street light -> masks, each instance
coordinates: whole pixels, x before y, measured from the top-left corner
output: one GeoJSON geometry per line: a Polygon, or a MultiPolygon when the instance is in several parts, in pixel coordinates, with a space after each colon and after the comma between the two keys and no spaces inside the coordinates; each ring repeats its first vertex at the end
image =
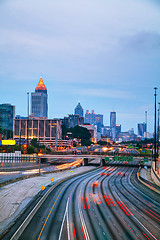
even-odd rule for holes
{"type": "Polygon", "coordinates": [[[154,155],[155,167],[155,171],[156,169],[156,154],[157,156],[156,147],[157,140],[156,137],[156,100],[157,92],[156,94],[157,87],[154,88],[155,92],[154,94],[155,98],[155,115],[154,128],[154,155]]]}
{"type": "Polygon", "coordinates": [[[27,155],[28,153],[28,127],[29,113],[29,92],[27,92],[28,99],[27,104],[27,116],[28,114],[27,119],[27,155]]]}
{"type": "Polygon", "coordinates": [[[159,150],[159,122],[160,108],[160,102],[157,104],[159,105],[158,112],[158,119],[157,126],[158,124],[157,131],[157,156],[158,158],[159,150]]]}

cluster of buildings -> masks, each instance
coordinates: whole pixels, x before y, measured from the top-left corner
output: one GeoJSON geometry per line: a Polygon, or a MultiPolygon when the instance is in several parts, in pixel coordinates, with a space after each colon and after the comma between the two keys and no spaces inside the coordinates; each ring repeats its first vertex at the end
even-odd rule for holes
{"type": "Polygon", "coordinates": [[[147,127],[146,123],[138,123],[138,136],[134,133],[134,129],[130,129],[129,131],[125,132],[121,132],[121,125],[116,123],[116,112],[114,111],[110,112],[110,125],[106,127],[103,123],[103,114],[96,114],[94,110],[89,111],[87,109],[85,113],[79,101],[77,105],[74,110],[74,114],[70,114],[62,119],[48,119],[48,98],[47,89],[43,81],[42,74],[41,75],[39,82],[34,92],[31,93],[31,113],[29,116],[29,101],[28,104],[28,117],[23,117],[19,115],[15,115],[15,106],[8,104],[0,104],[0,118],[1,138],[5,131],[6,130],[12,130],[14,139],[21,144],[26,142],[26,138],[29,141],[34,138],[37,138],[38,142],[43,144],[59,146],[66,146],[71,144],[71,140],[62,139],[62,124],[67,128],[75,127],[77,125],[88,129],[91,134],[91,141],[96,142],[100,140],[105,141],[128,141],[139,139],[148,137],[147,132],[147,127]]]}

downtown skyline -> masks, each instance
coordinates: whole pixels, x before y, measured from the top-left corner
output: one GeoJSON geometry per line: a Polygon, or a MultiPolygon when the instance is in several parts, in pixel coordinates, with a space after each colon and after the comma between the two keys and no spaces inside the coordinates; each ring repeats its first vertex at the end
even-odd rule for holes
{"type": "Polygon", "coordinates": [[[81,1],[83,2],[66,1],[53,2],[31,1],[23,2],[16,0],[0,3],[0,18],[2,23],[0,27],[0,32],[1,36],[0,45],[1,56],[0,63],[0,78],[1,88],[0,103],[10,103],[16,106],[16,113],[27,117],[27,92],[33,92],[38,83],[41,72],[48,91],[49,118],[61,118],[73,112],[79,100],[84,110],[90,109],[94,109],[96,113],[100,113],[104,115],[104,124],[109,126],[110,111],[117,111],[117,122],[122,124],[122,131],[132,128],[137,132],[137,124],[145,121],[145,111],[148,111],[148,131],[153,133],[154,125],[154,87],[158,87],[157,96],[157,103],[160,102],[160,71],[159,67],[160,57],[160,18],[159,13],[160,9],[160,5],[158,1],[142,0],[131,1],[124,0],[120,3],[116,0],[112,2],[106,1],[81,1]]]}

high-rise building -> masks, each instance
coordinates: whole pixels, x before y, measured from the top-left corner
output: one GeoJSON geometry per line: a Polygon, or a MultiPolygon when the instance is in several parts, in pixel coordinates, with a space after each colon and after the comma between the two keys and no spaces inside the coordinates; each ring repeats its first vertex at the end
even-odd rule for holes
{"type": "Polygon", "coordinates": [[[101,114],[95,114],[94,110],[91,111],[91,113],[89,113],[89,110],[86,110],[85,117],[85,123],[89,124],[93,124],[97,125],[97,130],[100,134],[101,130],[101,129],[103,125],[103,115],[101,114]]]}
{"type": "Polygon", "coordinates": [[[85,123],[94,124],[95,122],[95,113],[93,109],[91,112],[90,114],[89,111],[89,110],[86,110],[85,117],[85,123]]]}
{"type": "Polygon", "coordinates": [[[116,112],[112,111],[111,113],[110,111],[110,126],[112,135],[112,139],[115,140],[116,138],[116,112]]]}
{"type": "Polygon", "coordinates": [[[15,116],[15,106],[14,106],[10,104],[0,104],[0,127],[3,131],[4,129],[7,130],[12,130],[13,132],[13,120],[15,116]]]}
{"type": "Polygon", "coordinates": [[[79,101],[75,109],[75,114],[77,114],[81,117],[83,117],[83,109],[79,101]]]}
{"type": "Polygon", "coordinates": [[[114,111],[110,112],[110,126],[111,128],[116,127],[116,112],[112,112],[114,111]]]}
{"type": "Polygon", "coordinates": [[[31,93],[31,115],[33,115],[35,117],[48,117],[48,101],[47,103],[48,98],[47,89],[44,83],[42,78],[42,74],[41,73],[41,77],[37,86],[35,90],[35,92],[31,93]]]}
{"type": "Polygon", "coordinates": [[[121,124],[116,124],[116,137],[120,132],[121,134],[121,124]]]}
{"type": "Polygon", "coordinates": [[[84,118],[79,116],[79,114],[68,114],[68,117],[64,117],[64,119],[62,119],[62,122],[65,127],[68,128],[74,127],[78,125],[78,126],[84,124],[84,118]]]}
{"type": "Polygon", "coordinates": [[[95,123],[100,123],[102,127],[103,123],[103,115],[101,114],[95,114],[95,123]]]}
{"type": "Polygon", "coordinates": [[[144,137],[144,133],[146,132],[146,124],[144,121],[143,123],[139,123],[138,126],[138,136],[140,136],[144,137]]]}

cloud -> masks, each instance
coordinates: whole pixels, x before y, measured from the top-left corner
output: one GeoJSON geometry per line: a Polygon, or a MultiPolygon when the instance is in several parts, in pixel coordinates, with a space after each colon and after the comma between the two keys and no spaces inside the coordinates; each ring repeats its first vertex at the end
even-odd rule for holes
{"type": "Polygon", "coordinates": [[[134,99],[134,95],[127,91],[116,90],[108,89],[94,89],[90,88],[88,89],[84,89],[76,91],[77,94],[77,91],[79,95],[83,95],[97,97],[109,98],[120,99],[134,99]]]}
{"type": "Polygon", "coordinates": [[[160,49],[160,34],[156,32],[149,32],[141,31],[143,32],[139,32],[131,36],[126,37],[122,38],[121,38],[120,42],[121,42],[123,47],[127,49],[127,51],[130,50],[135,53],[143,53],[147,54],[153,51],[159,51],[160,49]]]}

